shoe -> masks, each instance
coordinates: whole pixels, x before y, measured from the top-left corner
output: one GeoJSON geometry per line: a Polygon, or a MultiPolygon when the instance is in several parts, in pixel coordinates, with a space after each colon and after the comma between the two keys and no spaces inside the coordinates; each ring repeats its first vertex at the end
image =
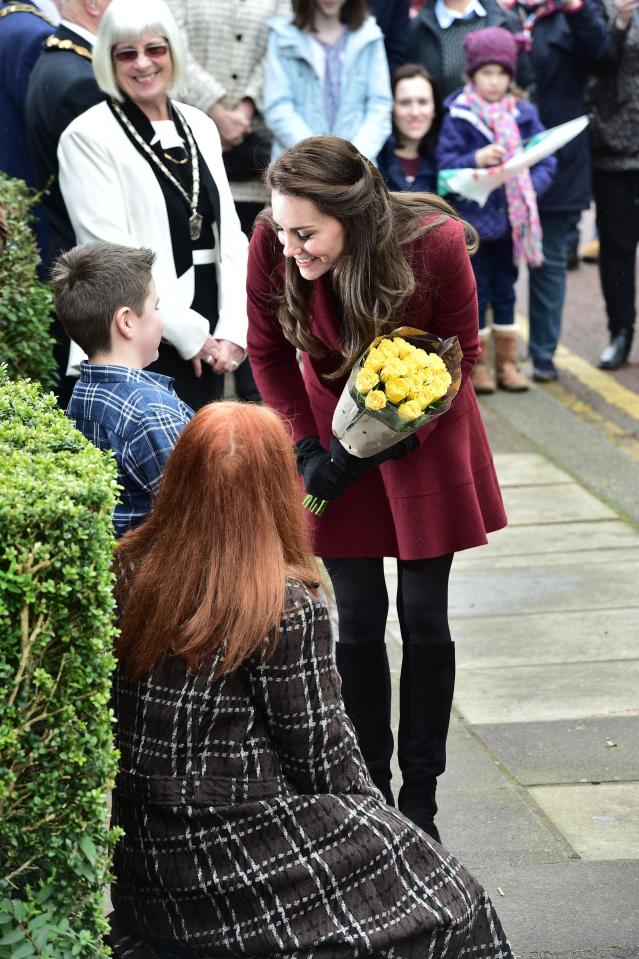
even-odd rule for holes
{"type": "Polygon", "coordinates": [[[471,382],[476,395],[488,395],[494,393],[496,389],[496,384],[491,372],[490,365],[490,343],[489,336],[480,335],[480,352],[475,365],[471,373],[471,382]]]}
{"type": "Polygon", "coordinates": [[[603,350],[598,365],[600,369],[611,370],[616,370],[623,366],[627,362],[632,343],[633,331],[627,328],[620,331],[612,337],[610,344],[603,350]]]}
{"type": "Polygon", "coordinates": [[[497,382],[500,389],[510,392],[518,393],[528,391],[530,383],[518,367],[518,351],[519,341],[517,333],[513,331],[495,331],[495,347],[497,382]]]}
{"type": "Polygon", "coordinates": [[[546,383],[558,381],[558,372],[552,360],[533,360],[533,381],[540,383],[546,383]]]}
{"type": "Polygon", "coordinates": [[[599,239],[594,239],[583,245],[580,252],[580,256],[583,261],[589,263],[596,263],[599,261],[600,243],[599,239]]]}

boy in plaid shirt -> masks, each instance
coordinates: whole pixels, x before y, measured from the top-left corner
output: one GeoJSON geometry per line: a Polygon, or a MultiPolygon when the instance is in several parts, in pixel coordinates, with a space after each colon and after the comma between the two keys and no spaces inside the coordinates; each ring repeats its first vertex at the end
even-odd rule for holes
{"type": "Polygon", "coordinates": [[[57,314],[66,332],[86,353],[89,359],[82,362],[79,380],[74,387],[66,413],[81,432],[101,450],[112,450],[118,465],[118,480],[122,488],[121,498],[114,511],[114,528],[118,537],[139,524],[148,512],[166,461],[182,429],[193,415],[193,411],[175,395],[171,378],[143,370],[157,358],[163,327],[152,271],[155,255],[151,250],[134,248],[102,242],[95,242],[74,248],[58,258],[51,272],[57,314]]]}

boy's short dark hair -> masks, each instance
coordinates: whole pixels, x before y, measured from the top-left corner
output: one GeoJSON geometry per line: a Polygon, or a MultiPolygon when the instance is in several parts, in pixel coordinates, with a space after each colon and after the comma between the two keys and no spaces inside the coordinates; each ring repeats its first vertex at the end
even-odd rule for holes
{"type": "Polygon", "coordinates": [[[58,257],[50,271],[56,312],[68,336],[77,343],[90,357],[100,351],[108,351],[111,347],[111,326],[115,313],[125,305],[140,316],[149,293],[155,253],[147,248],[136,248],[105,242],[92,242],[75,247],[58,257]]]}

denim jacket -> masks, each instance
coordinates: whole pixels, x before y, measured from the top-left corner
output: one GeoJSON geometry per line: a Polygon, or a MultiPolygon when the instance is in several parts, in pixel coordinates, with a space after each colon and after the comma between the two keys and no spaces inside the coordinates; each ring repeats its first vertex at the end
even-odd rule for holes
{"type": "Polygon", "coordinates": [[[330,134],[348,139],[369,159],[374,160],[391,132],[392,97],[383,35],[374,18],[369,16],[359,29],[348,34],[342,68],[340,102],[334,125],[329,129],[324,106],[323,85],[315,67],[311,36],[293,25],[290,18],[276,17],[269,21],[269,36],[264,94],[264,117],[274,136],[273,158],[306,137],[330,134]]]}

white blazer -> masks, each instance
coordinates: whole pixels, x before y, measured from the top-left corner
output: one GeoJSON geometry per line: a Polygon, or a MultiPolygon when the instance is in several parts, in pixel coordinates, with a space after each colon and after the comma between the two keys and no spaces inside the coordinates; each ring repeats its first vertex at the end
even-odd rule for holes
{"type": "MultiPolygon", "coordinates": [[[[167,210],[161,188],[147,161],[131,143],[106,103],[100,103],[79,116],[66,128],[59,141],[58,151],[60,187],[78,244],[98,240],[152,249],[157,256],[153,271],[164,325],[164,337],[185,360],[198,354],[209,332],[209,320],[190,308],[194,294],[194,270],[191,266],[179,279],[175,270],[167,210]]],[[[223,162],[220,139],[215,123],[198,109],[178,102],[176,106],[187,122],[219,191],[221,243],[216,244],[219,318],[213,334],[216,338],[229,340],[245,349],[248,321],[247,317],[246,280],[248,242],[240,227],[223,162]]],[[[77,374],[84,353],[72,342],[67,373],[77,374]]]]}

